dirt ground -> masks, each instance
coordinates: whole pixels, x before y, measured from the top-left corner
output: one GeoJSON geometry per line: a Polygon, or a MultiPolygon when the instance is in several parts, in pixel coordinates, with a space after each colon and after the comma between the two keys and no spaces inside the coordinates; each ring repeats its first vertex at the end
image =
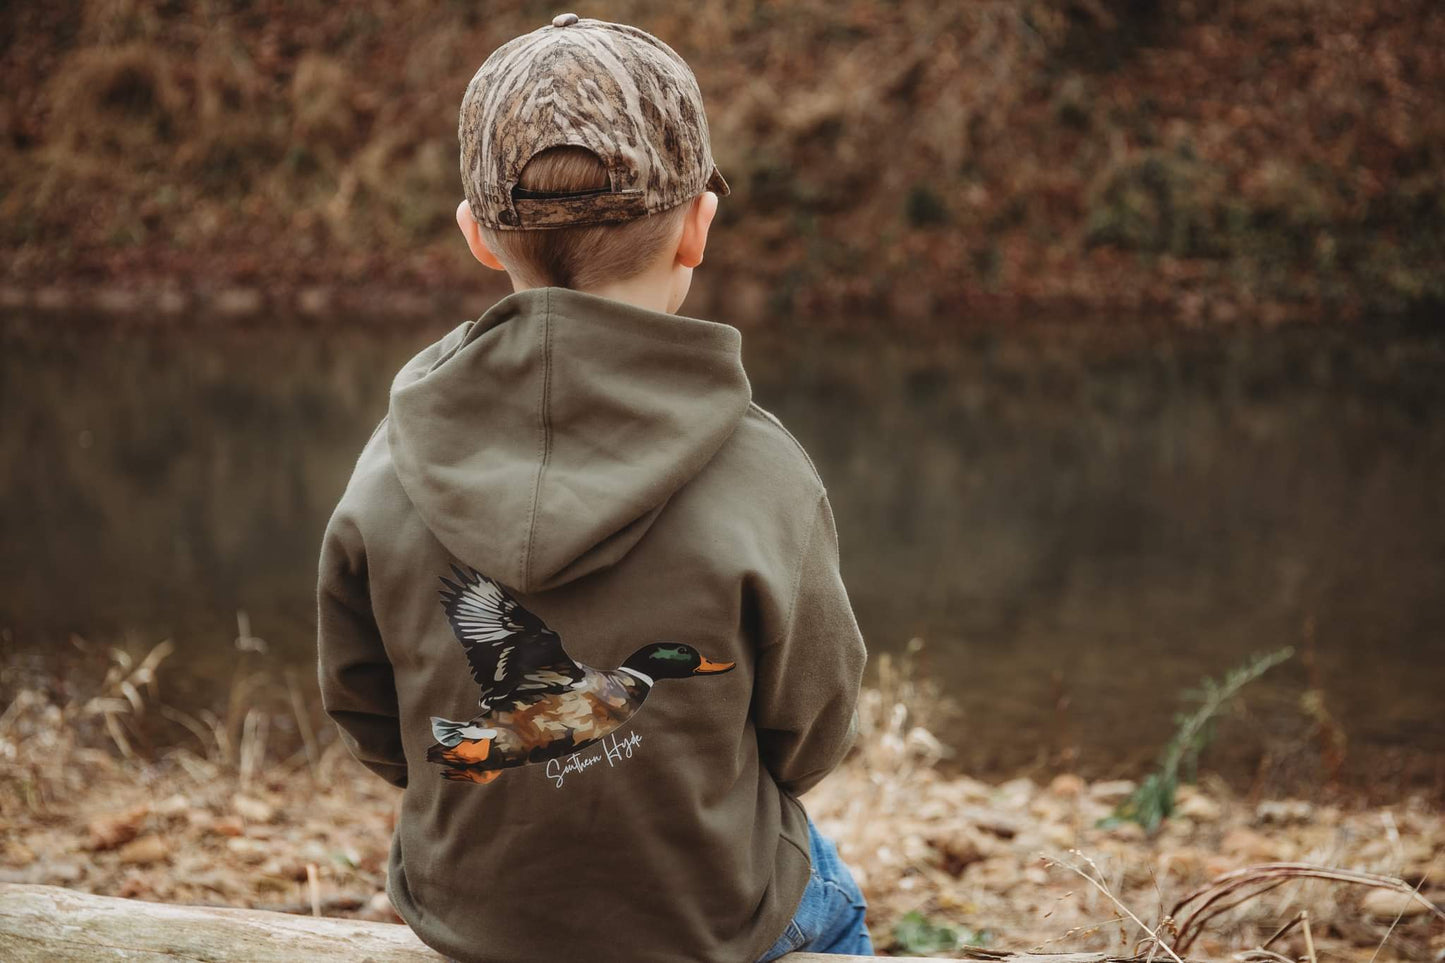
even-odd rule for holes
{"type": "MultiPolygon", "coordinates": [[[[996,784],[942,773],[942,748],[909,711],[911,692],[897,685],[863,693],[860,744],[843,768],[804,799],[813,819],[836,840],[870,900],[870,926],[880,950],[947,956],[962,946],[1058,952],[1130,948],[1152,927],[1172,947],[1195,929],[1175,902],[1224,874],[1260,864],[1295,862],[1398,877],[1420,894],[1337,881],[1294,878],[1212,919],[1181,953],[1199,959],[1223,959],[1265,943],[1277,929],[1306,910],[1317,960],[1445,960],[1445,920],[1426,904],[1445,902],[1445,813],[1416,799],[1381,807],[1337,807],[1284,799],[1243,800],[1210,780],[1180,789],[1174,814],[1152,837],[1134,822],[1100,826],[1134,787],[1129,781],[1093,782],[1064,773],[1043,786],[1022,778],[996,784]]],[[[145,757],[126,718],[140,705],[154,716],[164,709],[146,701],[156,666],[142,662],[110,674],[100,695],[64,700],[36,689],[19,689],[0,718],[0,881],[60,885],[96,893],[159,901],[252,907],[336,916],[395,920],[383,891],[387,850],[399,794],[354,763],[322,730],[288,759],[267,758],[281,725],[251,709],[232,730],[222,718],[188,720],[201,752],[180,745],[145,757]]],[[[1255,959],[1308,959],[1304,927],[1297,925],[1255,959]]]]}

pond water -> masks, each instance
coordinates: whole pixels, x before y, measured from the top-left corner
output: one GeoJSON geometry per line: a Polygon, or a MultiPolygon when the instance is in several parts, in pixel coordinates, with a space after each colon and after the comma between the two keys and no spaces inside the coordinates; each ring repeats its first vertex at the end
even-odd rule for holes
{"type": "MultiPolygon", "coordinates": [[[[1170,734],[1181,691],[1260,652],[1294,644],[1302,653],[1250,690],[1246,716],[1226,723],[1206,762],[1243,786],[1262,778],[1306,786],[1323,781],[1318,724],[1300,698],[1312,686],[1348,742],[1344,776],[1351,784],[1445,786],[1445,328],[1392,323],[1199,333],[1095,322],[964,331],[944,345],[910,346],[902,336],[795,334],[768,326],[745,332],[745,352],[757,400],[784,420],[818,462],[838,516],[846,580],[872,652],[887,654],[923,638],[922,667],[957,709],[941,726],[958,766],[987,774],[1072,767],[1091,775],[1138,775],[1170,734]]],[[[391,373],[443,327],[395,329],[372,323],[134,326],[80,317],[16,314],[0,319],[0,416],[5,494],[0,510],[0,624],[6,662],[43,660],[66,648],[71,634],[144,648],[165,637],[178,645],[165,678],[167,697],[197,704],[224,690],[234,672],[238,609],[273,655],[305,673],[314,648],[313,584],[318,539],[361,445],[384,412],[391,373]]]]}

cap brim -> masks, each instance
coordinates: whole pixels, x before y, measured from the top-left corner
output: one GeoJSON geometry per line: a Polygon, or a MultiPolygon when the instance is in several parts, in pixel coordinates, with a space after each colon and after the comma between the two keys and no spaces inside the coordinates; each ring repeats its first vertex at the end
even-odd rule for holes
{"type": "Polygon", "coordinates": [[[714,166],[706,184],[706,189],[713,192],[719,196],[727,196],[730,192],[730,188],[723,176],[716,166],[714,166]]]}

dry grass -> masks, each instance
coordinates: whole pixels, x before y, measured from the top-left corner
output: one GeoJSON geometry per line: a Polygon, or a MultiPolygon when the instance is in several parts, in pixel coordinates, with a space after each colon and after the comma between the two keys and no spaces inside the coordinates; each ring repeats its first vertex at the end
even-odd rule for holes
{"type": "Polygon", "coordinates": [[[1304,957],[1307,940],[1323,960],[1376,952],[1379,959],[1418,959],[1445,947],[1445,928],[1433,919],[1440,893],[1412,901],[1415,911],[1397,921],[1372,914],[1382,907],[1362,900],[1355,884],[1407,893],[1445,868],[1445,816],[1418,799],[1379,809],[1247,802],[1220,785],[1181,787],[1175,815],[1151,838],[1137,824],[1098,826],[1133,788],[1132,783],[1088,783],[1063,775],[1044,788],[1024,778],[996,785],[939,772],[940,747],[920,723],[941,712],[939,694],[915,673],[912,661],[880,665],[880,687],[864,695],[859,749],[846,766],[807,798],[810,811],[857,873],[870,901],[870,926],[883,946],[897,922],[913,912],[999,946],[1042,951],[1135,950],[1162,958],[1221,958],[1228,954],[1284,951],[1304,957]]]}
{"type": "Polygon", "coordinates": [[[121,647],[89,647],[111,664],[90,695],[72,677],[67,698],[59,687],[39,685],[15,691],[0,721],[0,819],[7,840],[0,856],[0,880],[59,883],[101,893],[182,902],[242,905],[301,912],[390,914],[368,903],[382,887],[395,793],[351,761],[337,740],[322,745],[314,730],[314,710],[304,704],[299,685],[265,661],[263,644],[238,617],[237,667],[221,711],[188,714],[166,704],[157,671],[171,646],[163,642],[138,660],[121,647]]]}
{"type": "MultiPolygon", "coordinates": [[[[902,660],[880,658],[878,685],[862,695],[858,748],[842,769],[807,797],[808,809],[854,869],[870,901],[870,927],[886,948],[899,921],[912,912],[988,947],[1054,951],[1140,951],[1156,958],[1327,959],[1423,960],[1445,948],[1445,920],[1429,882],[1445,868],[1445,816],[1415,800],[1380,809],[1252,805],[1219,788],[1182,787],[1177,811],[1151,839],[1132,823],[1103,830],[1096,825],[1132,787],[1061,776],[1044,788],[1023,779],[992,785],[941,771],[946,751],[930,731],[948,711],[946,699],[918,671],[918,642],[902,660]],[[1362,901],[1360,887],[1382,888],[1386,902],[1362,901]]],[[[164,643],[135,657],[113,649],[62,699],[38,686],[17,691],[0,719],[0,880],[62,883],[95,892],[172,901],[258,906],[295,912],[392,918],[381,892],[396,793],[353,763],[327,730],[311,732],[314,714],[294,680],[287,687],[242,617],[238,625],[238,667],[223,711],[186,715],[164,705],[164,643]]]]}
{"type": "MultiPolygon", "coordinates": [[[[745,306],[771,303],[801,312],[862,304],[890,319],[919,320],[942,305],[1006,299],[1176,308],[1186,321],[1327,309],[1393,308],[1438,298],[1445,118],[1432,97],[1445,78],[1445,15],[1428,0],[1386,3],[1079,3],[1072,0],[986,0],[963,4],[847,2],[661,4],[632,0],[580,12],[635,22],[658,33],[694,64],[709,102],[716,152],[738,193],[724,208],[708,271],[745,306]]],[[[487,51],[546,20],[527,4],[492,8],[410,3],[261,3],[246,14],[212,6],[87,0],[78,7],[15,4],[0,13],[0,82],[17,94],[0,119],[0,176],[14,187],[0,197],[8,276],[16,280],[53,279],[63,266],[124,278],[128,272],[199,274],[202,281],[471,281],[475,275],[449,221],[458,195],[454,114],[465,83],[487,51]]]]}

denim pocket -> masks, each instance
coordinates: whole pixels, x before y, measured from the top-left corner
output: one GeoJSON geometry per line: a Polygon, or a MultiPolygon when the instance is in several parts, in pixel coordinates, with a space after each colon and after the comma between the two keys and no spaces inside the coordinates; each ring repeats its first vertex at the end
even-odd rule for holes
{"type": "Polygon", "coordinates": [[[790,921],[784,932],[770,949],[759,959],[758,963],[769,963],[785,955],[801,948],[808,942],[808,938],[795,919],[790,921]]]}

